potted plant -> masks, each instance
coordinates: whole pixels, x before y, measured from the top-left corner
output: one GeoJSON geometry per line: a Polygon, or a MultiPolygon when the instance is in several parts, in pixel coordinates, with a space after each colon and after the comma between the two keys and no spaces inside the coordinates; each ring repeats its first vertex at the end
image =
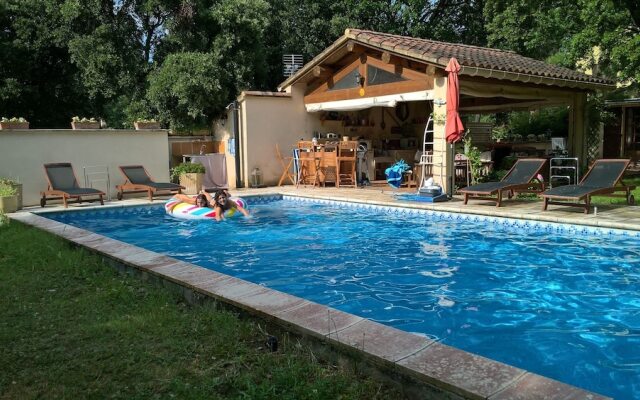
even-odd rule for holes
{"type": "Polygon", "coordinates": [[[12,213],[17,211],[17,190],[8,184],[0,183],[0,213],[12,213]]]}
{"type": "Polygon", "coordinates": [[[160,129],[160,123],[154,119],[141,119],[134,122],[134,126],[136,130],[147,130],[160,129]]]}
{"type": "Polygon", "coordinates": [[[205,172],[206,172],[205,168],[202,164],[196,163],[182,163],[172,169],[171,178],[174,179],[178,178],[180,185],[185,187],[185,193],[190,194],[198,194],[202,188],[202,184],[205,172]]]}
{"type": "Polygon", "coordinates": [[[22,117],[18,118],[13,118],[7,119],[9,118],[2,117],[0,121],[0,129],[29,129],[29,122],[22,117]]]}
{"type": "Polygon", "coordinates": [[[17,208],[18,210],[22,209],[23,204],[22,201],[23,186],[22,183],[18,182],[17,180],[13,180],[8,178],[1,178],[0,176],[0,184],[2,184],[10,186],[16,190],[17,198],[17,208]]]}
{"type": "Polygon", "coordinates": [[[83,129],[100,129],[100,123],[94,118],[81,118],[77,116],[74,116],[71,123],[72,129],[76,130],[83,129]]]}

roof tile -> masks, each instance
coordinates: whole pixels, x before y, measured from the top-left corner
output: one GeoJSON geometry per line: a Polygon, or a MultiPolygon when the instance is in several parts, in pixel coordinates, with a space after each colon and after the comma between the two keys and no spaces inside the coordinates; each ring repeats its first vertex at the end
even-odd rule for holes
{"type": "Polygon", "coordinates": [[[377,45],[383,49],[391,51],[398,51],[419,59],[431,60],[448,60],[453,57],[457,59],[459,64],[464,67],[475,67],[507,72],[527,74],[558,79],[563,79],[602,84],[614,84],[611,80],[596,76],[587,75],[583,73],[562,67],[548,64],[542,61],[522,56],[510,51],[459,44],[434,41],[429,39],[415,38],[370,31],[350,29],[348,35],[358,41],[377,45]]]}

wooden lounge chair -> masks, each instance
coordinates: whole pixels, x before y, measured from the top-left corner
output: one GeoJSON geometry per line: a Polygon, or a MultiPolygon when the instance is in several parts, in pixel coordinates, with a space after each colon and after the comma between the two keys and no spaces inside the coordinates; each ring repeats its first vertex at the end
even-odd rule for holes
{"type": "Polygon", "coordinates": [[[633,204],[634,199],[631,192],[636,186],[627,186],[622,183],[621,179],[630,161],[629,159],[600,159],[595,162],[584,177],[579,184],[561,186],[550,189],[541,194],[544,199],[543,210],[547,210],[548,204],[580,207],[584,207],[584,213],[588,215],[591,196],[598,195],[606,195],[615,196],[615,192],[623,191],[628,204],[633,204]]]}
{"type": "Polygon", "coordinates": [[[470,198],[481,199],[495,201],[498,208],[501,205],[503,192],[507,191],[509,198],[513,197],[515,193],[539,193],[544,191],[544,182],[535,183],[531,182],[537,175],[541,171],[547,160],[543,159],[519,159],[508,172],[500,182],[487,182],[474,185],[458,190],[464,194],[464,204],[466,205],[470,198]]]}
{"type": "Polygon", "coordinates": [[[125,184],[115,186],[118,191],[117,196],[118,200],[122,200],[124,193],[137,193],[146,192],[148,193],[149,201],[153,201],[153,196],[160,192],[167,194],[181,193],[184,187],[173,183],[161,183],[153,181],[145,169],[142,165],[132,165],[128,166],[118,166],[125,178],[125,184]]]}
{"type": "MultiPolygon", "coordinates": [[[[83,188],[79,186],[77,178],[72,167],[71,163],[50,163],[44,165],[45,174],[48,184],[47,190],[41,192],[41,196],[40,204],[43,208],[46,204],[47,200],[62,199],[65,208],[68,208],[68,203],[72,202],[68,199],[77,199],[73,201],[74,202],[82,203],[84,197],[93,197],[97,196],[101,204],[104,205],[103,196],[106,194],[99,190],[91,188],[83,188]]],[[[95,201],[95,199],[88,201],[95,201]]]]}

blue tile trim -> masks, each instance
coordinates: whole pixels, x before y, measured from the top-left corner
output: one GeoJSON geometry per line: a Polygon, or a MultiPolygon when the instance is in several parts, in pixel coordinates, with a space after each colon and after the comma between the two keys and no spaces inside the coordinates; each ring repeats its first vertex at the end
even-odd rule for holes
{"type": "MultiPolygon", "coordinates": [[[[337,200],[323,199],[277,194],[267,194],[265,195],[255,195],[239,196],[246,200],[249,205],[267,204],[281,200],[285,200],[306,203],[331,205],[403,216],[423,216],[431,220],[436,221],[483,222],[507,228],[530,231],[539,231],[573,235],[590,235],[597,236],[618,235],[632,237],[640,237],[640,231],[636,231],[593,226],[589,226],[500,217],[438,211],[402,206],[393,206],[337,200]]],[[[150,207],[162,207],[158,204],[110,207],[88,210],[73,210],[95,213],[99,215],[112,215],[122,213],[145,213],[150,211],[150,207]]],[[[63,214],[70,211],[56,211],[55,213],[63,214]]]]}
{"type": "Polygon", "coordinates": [[[558,223],[541,221],[479,215],[428,210],[413,208],[409,208],[402,206],[391,206],[343,201],[310,198],[287,195],[283,195],[281,199],[292,201],[305,202],[317,204],[326,204],[398,215],[425,216],[435,221],[485,222],[509,228],[515,228],[519,230],[532,230],[566,234],[573,235],[593,235],[597,236],[610,235],[619,235],[631,237],[640,237],[640,231],[636,231],[601,227],[558,223]]]}

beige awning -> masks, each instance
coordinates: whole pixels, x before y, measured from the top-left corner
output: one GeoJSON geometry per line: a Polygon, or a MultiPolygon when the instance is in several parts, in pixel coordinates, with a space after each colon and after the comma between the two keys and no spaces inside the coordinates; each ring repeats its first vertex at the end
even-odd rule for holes
{"type": "Polygon", "coordinates": [[[354,111],[376,107],[395,107],[398,102],[420,101],[433,100],[433,90],[415,92],[374,97],[372,97],[326,102],[305,104],[307,112],[334,111],[354,111]]]}

